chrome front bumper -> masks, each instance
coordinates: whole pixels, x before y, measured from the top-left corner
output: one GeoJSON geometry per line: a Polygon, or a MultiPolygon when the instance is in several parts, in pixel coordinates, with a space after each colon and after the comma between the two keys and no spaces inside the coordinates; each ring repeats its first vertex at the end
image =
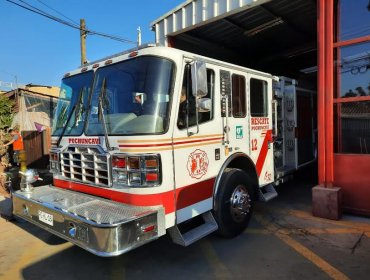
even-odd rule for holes
{"type": "Polygon", "coordinates": [[[142,245],[165,234],[165,216],[163,206],[153,207],[136,207],[111,201],[101,198],[62,189],[51,186],[42,186],[36,188],[29,193],[18,191],[13,194],[13,214],[34,224],[52,233],[77,245],[90,252],[99,256],[116,256],[142,245]]]}

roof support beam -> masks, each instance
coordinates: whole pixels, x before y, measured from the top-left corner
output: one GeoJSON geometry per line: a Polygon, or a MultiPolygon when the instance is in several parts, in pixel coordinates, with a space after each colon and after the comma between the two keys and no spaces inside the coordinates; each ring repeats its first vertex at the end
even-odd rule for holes
{"type": "Polygon", "coordinates": [[[294,31],[297,33],[302,34],[302,37],[307,37],[311,39],[316,39],[316,34],[310,33],[303,29],[299,28],[290,21],[287,18],[277,14],[270,9],[271,8],[266,7],[266,5],[260,5],[260,9],[261,8],[275,18],[281,18],[287,26],[288,26],[294,31]]]}

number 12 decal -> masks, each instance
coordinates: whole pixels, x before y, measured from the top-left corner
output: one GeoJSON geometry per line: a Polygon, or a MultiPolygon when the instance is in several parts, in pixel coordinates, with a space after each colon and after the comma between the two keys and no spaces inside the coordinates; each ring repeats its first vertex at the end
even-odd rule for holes
{"type": "Polygon", "coordinates": [[[258,147],[257,149],[257,139],[252,139],[251,141],[252,151],[257,151],[258,147]]]}

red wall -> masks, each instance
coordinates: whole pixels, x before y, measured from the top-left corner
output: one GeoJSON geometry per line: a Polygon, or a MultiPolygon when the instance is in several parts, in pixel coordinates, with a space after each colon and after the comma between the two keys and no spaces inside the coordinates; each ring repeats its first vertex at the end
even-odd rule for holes
{"type": "Polygon", "coordinates": [[[344,210],[350,212],[359,214],[370,215],[370,155],[358,155],[334,154],[334,186],[342,188],[342,198],[344,210]]]}

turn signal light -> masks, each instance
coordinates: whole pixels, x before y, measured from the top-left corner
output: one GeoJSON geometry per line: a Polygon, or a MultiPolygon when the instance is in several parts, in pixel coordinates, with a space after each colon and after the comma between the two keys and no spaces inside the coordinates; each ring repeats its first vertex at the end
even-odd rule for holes
{"type": "Polygon", "coordinates": [[[151,169],[153,168],[154,169],[158,167],[158,163],[156,159],[154,158],[152,159],[145,159],[145,166],[148,170],[148,168],[151,169]]]}

